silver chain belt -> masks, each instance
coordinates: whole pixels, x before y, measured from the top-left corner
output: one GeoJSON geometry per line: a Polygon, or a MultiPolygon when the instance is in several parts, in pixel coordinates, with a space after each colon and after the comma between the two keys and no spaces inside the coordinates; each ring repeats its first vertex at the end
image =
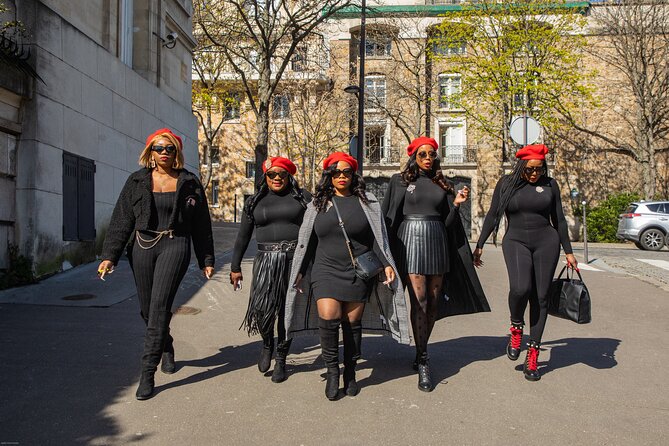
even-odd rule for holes
{"type": "Polygon", "coordinates": [[[161,240],[163,236],[167,235],[170,239],[174,238],[173,230],[157,231],[148,230],[144,230],[144,232],[149,232],[157,235],[154,238],[148,239],[143,238],[140,234],[140,231],[136,231],[136,237],[139,247],[146,250],[151,249],[161,240]]]}

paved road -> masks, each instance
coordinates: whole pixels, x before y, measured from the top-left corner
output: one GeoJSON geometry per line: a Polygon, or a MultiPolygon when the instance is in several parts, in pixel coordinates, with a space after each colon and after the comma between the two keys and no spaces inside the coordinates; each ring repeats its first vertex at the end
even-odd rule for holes
{"type": "MultiPolygon", "coordinates": [[[[277,385],[258,372],[255,363],[260,347],[259,338],[249,338],[238,329],[246,307],[248,289],[233,293],[228,282],[229,256],[220,255],[221,266],[212,280],[205,282],[196,268],[191,268],[177,298],[177,304],[200,312],[175,316],[173,326],[179,371],[172,376],[157,374],[158,395],[144,403],[135,400],[143,331],[134,297],[104,308],[0,304],[0,444],[40,445],[165,444],[220,445],[284,444],[289,445],[444,445],[505,445],[509,444],[580,445],[669,445],[669,393],[663,368],[669,361],[665,341],[669,336],[669,292],[631,276],[592,264],[598,270],[582,270],[594,298],[593,323],[582,326],[550,318],[539,362],[544,379],[534,384],[523,379],[519,362],[511,363],[504,354],[508,316],[506,305],[507,280],[500,249],[487,246],[481,278],[493,309],[491,313],[450,318],[437,324],[431,344],[432,365],[438,385],[432,393],[418,392],[416,374],[410,369],[414,350],[385,338],[365,335],[360,373],[361,395],[329,403],[324,396],[323,368],[316,337],[298,338],[289,361],[289,380],[277,385]]],[[[219,229],[230,247],[235,229],[219,229]]],[[[242,269],[248,278],[251,264],[247,260],[242,269]]]]}

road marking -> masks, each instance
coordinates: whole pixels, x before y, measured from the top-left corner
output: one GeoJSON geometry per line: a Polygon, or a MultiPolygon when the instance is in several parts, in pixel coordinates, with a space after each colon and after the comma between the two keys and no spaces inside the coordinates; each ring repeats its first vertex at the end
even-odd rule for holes
{"type": "Polygon", "coordinates": [[[643,259],[634,259],[641,262],[642,262],[667,270],[669,270],[669,261],[663,260],[643,259]]]}
{"type": "MultiPolygon", "coordinates": [[[[603,270],[597,268],[589,265],[583,262],[579,262],[578,265],[579,270],[592,271],[602,272],[603,270]]],[[[566,264],[566,260],[561,263],[566,264]]]]}

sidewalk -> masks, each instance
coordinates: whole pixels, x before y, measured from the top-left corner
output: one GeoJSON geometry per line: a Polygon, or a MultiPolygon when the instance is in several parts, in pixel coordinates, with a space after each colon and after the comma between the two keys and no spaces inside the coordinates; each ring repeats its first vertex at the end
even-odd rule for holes
{"type": "MultiPolygon", "coordinates": [[[[493,312],[455,317],[436,323],[429,350],[436,387],[432,393],[419,392],[411,365],[415,350],[386,338],[365,335],[359,371],[360,395],[331,402],[324,397],[323,367],[317,337],[296,338],[288,362],[289,380],[276,385],[257,371],[256,361],[261,345],[258,337],[249,338],[238,329],[246,309],[251,269],[250,258],[243,263],[244,291],[233,292],[228,280],[229,256],[220,257],[222,268],[207,282],[193,265],[181,287],[175,305],[193,310],[176,315],[173,324],[178,371],[173,375],[156,374],[157,396],[143,403],[135,399],[144,329],[134,297],[105,308],[68,308],[56,306],[0,304],[0,442],[24,445],[182,444],[203,445],[353,445],[505,445],[509,444],[578,445],[669,445],[669,393],[662,370],[669,361],[669,352],[661,342],[668,337],[669,293],[631,277],[606,271],[582,271],[593,296],[593,323],[581,326],[550,317],[539,362],[543,377],[538,383],[527,382],[521,374],[522,359],[513,364],[504,354],[508,322],[506,273],[500,249],[488,245],[484,253],[486,264],[479,272],[493,312]]],[[[124,286],[116,272],[103,285],[124,286]]]]}

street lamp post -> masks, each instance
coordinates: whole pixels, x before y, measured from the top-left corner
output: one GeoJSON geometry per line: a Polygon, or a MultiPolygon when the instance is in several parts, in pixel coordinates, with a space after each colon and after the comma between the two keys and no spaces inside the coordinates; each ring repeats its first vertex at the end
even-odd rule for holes
{"type": "Polygon", "coordinates": [[[583,218],[583,228],[584,250],[584,260],[587,265],[589,262],[588,248],[587,231],[586,208],[586,204],[588,203],[584,200],[580,203],[582,204],[583,218]]]}

